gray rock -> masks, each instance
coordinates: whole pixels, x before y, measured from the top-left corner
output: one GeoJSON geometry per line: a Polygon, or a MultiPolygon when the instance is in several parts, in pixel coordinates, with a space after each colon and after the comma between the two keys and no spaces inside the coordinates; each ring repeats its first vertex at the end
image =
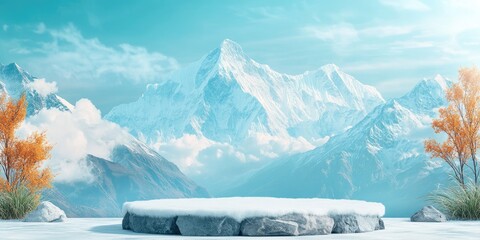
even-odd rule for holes
{"type": "Polygon", "coordinates": [[[385,228],[384,222],[380,217],[379,220],[378,228],[375,228],[375,230],[384,230],[385,228]]]}
{"type": "Polygon", "coordinates": [[[325,216],[319,216],[296,214],[290,214],[278,217],[257,217],[245,219],[241,225],[241,235],[250,236],[288,236],[311,235],[319,235],[330,234],[334,225],[334,221],[332,218],[325,216]]]}
{"type": "Polygon", "coordinates": [[[444,222],[447,220],[445,215],[441,212],[432,206],[426,206],[422,208],[422,209],[411,216],[411,221],[414,222],[444,222]]]}
{"type": "Polygon", "coordinates": [[[333,217],[335,222],[332,233],[358,233],[367,232],[384,229],[384,224],[382,219],[378,217],[369,216],[349,215],[338,215],[333,217]]]}
{"type": "Polygon", "coordinates": [[[228,217],[214,217],[192,216],[178,216],[176,223],[179,229],[181,234],[185,236],[238,236],[240,232],[240,223],[232,218],[228,217]]]}
{"type": "Polygon", "coordinates": [[[176,224],[176,217],[158,217],[140,216],[133,214],[127,212],[124,217],[122,223],[122,228],[127,230],[131,230],[135,232],[143,233],[162,234],[180,234],[179,230],[176,224]]]}
{"type": "Polygon", "coordinates": [[[127,211],[122,220],[122,229],[127,230],[131,230],[130,225],[130,213],[128,212],[127,211]]]}
{"type": "Polygon", "coordinates": [[[29,213],[24,219],[25,222],[62,222],[66,220],[67,218],[64,211],[59,208],[52,203],[48,201],[42,201],[35,210],[29,213]]]}
{"type": "Polygon", "coordinates": [[[323,235],[333,233],[359,233],[385,229],[384,222],[380,217],[351,215],[323,216],[307,215],[295,213],[276,217],[254,217],[245,219],[240,223],[230,217],[216,217],[194,216],[190,215],[166,218],[164,217],[148,217],[140,216],[127,212],[124,217],[122,223],[122,228],[128,230],[144,233],[169,234],[180,234],[186,236],[236,236],[240,235],[247,236],[290,236],[313,235],[323,235]]]}

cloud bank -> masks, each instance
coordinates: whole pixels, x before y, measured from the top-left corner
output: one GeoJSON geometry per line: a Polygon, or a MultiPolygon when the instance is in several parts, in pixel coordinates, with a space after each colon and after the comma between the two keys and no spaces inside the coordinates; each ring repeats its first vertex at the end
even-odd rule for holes
{"type": "Polygon", "coordinates": [[[56,93],[58,91],[57,84],[56,82],[46,82],[46,80],[44,79],[35,79],[34,81],[27,84],[27,87],[31,89],[36,91],[37,93],[43,97],[45,97],[50,94],[56,93]]]}
{"type": "Polygon", "coordinates": [[[234,181],[233,176],[238,176],[252,169],[256,169],[273,159],[278,157],[300,152],[308,151],[315,147],[302,137],[298,138],[274,136],[260,133],[254,133],[240,143],[234,145],[227,143],[217,142],[200,135],[186,134],[181,137],[164,141],[159,141],[150,145],[167,159],[173,162],[185,173],[201,185],[208,185],[211,193],[216,194],[218,189],[223,189],[234,181]]]}
{"type": "Polygon", "coordinates": [[[57,76],[63,76],[68,80],[88,79],[92,80],[94,79],[106,81],[107,79],[111,80],[117,78],[117,81],[152,82],[159,79],[166,74],[177,68],[178,65],[175,59],[166,56],[157,52],[150,52],[145,48],[124,43],[114,47],[108,46],[104,44],[97,38],[86,38],[81,33],[72,23],[61,29],[51,29],[40,23],[34,31],[36,33],[49,35],[50,41],[41,42],[33,51],[40,55],[37,59],[39,66],[43,66],[47,65],[52,66],[54,71],[59,71],[57,76]]]}
{"type": "Polygon", "coordinates": [[[89,154],[109,160],[111,151],[117,144],[125,144],[130,137],[126,130],[116,124],[102,119],[99,110],[87,99],[81,99],[75,105],[71,112],[54,109],[43,109],[37,114],[27,119],[19,131],[19,135],[23,136],[34,131],[45,131],[49,143],[53,145],[51,157],[45,165],[51,168],[55,176],[54,182],[72,183],[80,181],[87,182],[92,182],[95,178],[91,172],[91,168],[87,164],[85,157],[89,154]]]}

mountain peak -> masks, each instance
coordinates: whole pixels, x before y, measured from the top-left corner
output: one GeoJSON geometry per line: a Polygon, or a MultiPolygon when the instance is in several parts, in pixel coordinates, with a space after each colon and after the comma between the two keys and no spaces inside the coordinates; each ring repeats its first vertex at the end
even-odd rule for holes
{"type": "Polygon", "coordinates": [[[432,109],[442,106],[446,103],[445,92],[449,86],[451,86],[452,82],[440,75],[436,75],[435,77],[431,78],[425,78],[421,81],[409,92],[403,96],[399,100],[403,104],[415,112],[431,113],[432,109]]]}
{"type": "Polygon", "coordinates": [[[16,62],[5,65],[2,65],[2,67],[0,70],[0,74],[4,74],[4,80],[5,82],[8,78],[10,82],[19,82],[17,83],[27,82],[31,81],[32,77],[29,73],[23,70],[16,62]]]}
{"type": "Polygon", "coordinates": [[[220,58],[221,58],[228,61],[234,59],[245,58],[245,55],[241,46],[237,43],[229,39],[226,39],[222,41],[222,42],[219,49],[220,54],[220,58]]]}
{"type": "Polygon", "coordinates": [[[220,50],[223,51],[238,51],[243,52],[243,51],[240,45],[237,43],[229,39],[224,39],[220,45],[220,50]]]}
{"type": "Polygon", "coordinates": [[[439,74],[438,74],[432,79],[436,82],[441,86],[443,90],[446,90],[449,86],[451,83],[451,81],[439,74]]]}
{"type": "Polygon", "coordinates": [[[336,65],[332,63],[328,64],[327,64],[321,67],[322,70],[327,73],[331,73],[337,71],[339,71],[339,67],[336,65]]]}
{"type": "Polygon", "coordinates": [[[413,91],[420,89],[440,89],[444,91],[450,86],[452,82],[446,78],[439,74],[438,74],[431,78],[425,78],[421,81],[415,86],[413,91]]]}
{"type": "Polygon", "coordinates": [[[16,72],[21,73],[23,72],[22,68],[16,63],[14,62],[3,66],[5,70],[5,71],[12,72],[16,72]]]}
{"type": "Polygon", "coordinates": [[[222,42],[219,48],[218,48],[212,52],[217,65],[219,68],[219,70],[227,72],[232,71],[232,69],[237,69],[241,66],[249,59],[244,52],[241,46],[237,43],[229,39],[222,40],[222,42]]]}

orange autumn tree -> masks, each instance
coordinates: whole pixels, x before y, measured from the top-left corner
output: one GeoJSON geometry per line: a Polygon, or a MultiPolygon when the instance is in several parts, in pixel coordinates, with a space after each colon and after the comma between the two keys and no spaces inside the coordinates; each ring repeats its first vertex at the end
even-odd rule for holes
{"type": "Polygon", "coordinates": [[[479,68],[473,67],[471,68],[463,68],[459,70],[459,82],[454,84],[447,90],[446,97],[449,106],[439,109],[439,118],[433,120],[432,127],[436,133],[445,133],[447,137],[445,141],[441,143],[433,139],[429,139],[425,141],[425,151],[431,154],[431,158],[442,158],[453,170],[455,179],[464,187],[467,176],[464,169],[470,170],[475,184],[478,184],[480,167],[478,162],[477,151],[480,146],[480,73],[479,68]]]}
{"type": "Polygon", "coordinates": [[[43,162],[48,159],[51,146],[47,143],[45,135],[37,132],[33,133],[25,139],[20,139],[14,134],[26,117],[26,99],[24,95],[17,101],[6,98],[5,94],[0,95],[0,162],[2,177],[0,177],[0,191],[14,192],[22,188],[26,188],[33,193],[37,193],[42,189],[50,186],[50,182],[52,178],[50,170],[41,166],[43,162]]]}

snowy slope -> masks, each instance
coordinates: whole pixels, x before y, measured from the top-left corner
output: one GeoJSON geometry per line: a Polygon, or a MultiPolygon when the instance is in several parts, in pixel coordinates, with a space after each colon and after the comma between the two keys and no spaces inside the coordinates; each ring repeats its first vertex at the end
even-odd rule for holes
{"type": "Polygon", "coordinates": [[[92,167],[92,171],[96,178],[92,183],[78,182],[74,184],[57,182],[54,188],[44,191],[43,198],[49,200],[66,211],[67,215],[71,217],[104,217],[121,216],[122,203],[129,201],[168,198],[201,197],[208,197],[206,190],[198,186],[190,180],[173,164],[141,143],[134,140],[128,146],[120,145],[113,150],[111,155],[112,161],[107,160],[90,155],[86,156],[86,161],[92,167]]]}
{"type": "Polygon", "coordinates": [[[346,132],[332,138],[325,144],[309,152],[294,155],[277,160],[262,169],[244,176],[246,180],[224,194],[228,195],[267,196],[292,197],[320,197],[361,199],[382,202],[386,207],[388,216],[406,216],[415,211],[425,203],[425,196],[439,184],[446,183],[447,175],[439,162],[431,160],[425,154],[423,148],[423,138],[432,136],[433,132],[430,128],[431,119],[436,115],[437,108],[445,104],[444,90],[450,83],[440,76],[434,78],[421,81],[412,91],[400,98],[391,100],[377,107],[360,122],[346,132]]]}
{"type": "MultiPolygon", "coordinates": [[[[47,240],[58,239],[81,240],[87,239],[94,240],[141,239],[152,239],[179,240],[188,239],[183,236],[148,234],[137,233],[122,229],[121,224],[122,218],[69,218],[66,223],[55,224],[49,223],[27,223],[19,221],[6,221],[0,220],[0,232],[3,240],[13,240],[26,239],[47,240]]],[[[347,239],[352,240],[400,240],[411,239],[434,240],[444,239],[467,240],[477,240],[480,233],[480,221],[451,221],[439,223],[417,222],[410,222],[410,219],[402,218],[383,218],[386,229],[381,231],[377,231],[358,234],[335,234],[318,236],[274,237],[264,239],[287,240],[316,240],[320,239],[325,240],[343,240],[347,239]]],[[[221,240],[250,240],[254,238],[250,237],[237,237],[222,237],[221,240]]],[[[194,239],[211,240],[218,240],[220,237],[215,236],[211,237],[203,237],[194,239]]]]}
{"type": "Polygon", "coordinates": [[[12,64],[4,65],[0,64],[0,92],[6,92],[10,97],[19,98],[24,93],[26,94],[28,106],[27,111],[28,116],[32,115],[44,108],[50,109],[51,108],[55,108],[66,111],[72,106],[67,101],[53,93],[43,96],[29,86],[33,82],[37,79],[24,70],[15,63],[10,63],[12,64]]]}
{"type": "Polygon", "coordinates": [[[68,216],[93,217],[120,216],[122,204],[126,201],[142,200],[163,198],[208,197],[207,191],[197,185],[180,171],[176,165],[170,162],[115,124],[102,120],[96,108],[92,113],[85,109],[79,109],[53,93],[43,96],[29,86],[36,79],[17,65],[13,63],[5,66],[0,66],[0,90],[13,98],[17,98],[25,91],[28,103],[28,116],[23,128],[31,130],[46,131],[46,136],[54,147],[49,165],[56,176],[52,189],[45,190],[43,197],[64,209],[68,216]],[[104,142],[109,145],[116,144],[106,156],[99,157],[89,151],[84,155],[79,157],[78,152],[84,150],[95,150],[100,153],[104,151],[104,142]],[[77,179],[66,181],[65,177],[72,177],[80,174],[92,176],[88,180],[82,179],[77,179]],[[49,138],[60,133],[67,133],[61,136],[59,141],[49,138]],[[56,156],[59,152],[66,152],[66,155],[56,156]],[[71,159],[72,155],[82,159],[71,159]],[[70,130],[74,128],[78,128],[77,132],[70,130]],[[103,136],[113,134],[119,136],[103,136]],[[77,123],[79,126],[68,125],[77,123]],[[83,141],[92,141],[87,144],[83,141]]]}
{"type": "Polygon", "coordinates": [[[200,60],[174,73],[169,81],[148,86],[144,94],[135,102],[114,107],[105,117],[110,120],[128,128],[135,134],[145,136],[147,140],[154,141],[181,137],[185,134],[200,134],[214,141],[235,143],[244,139],[250,134],[259,132],[277,136],[302,136],[312,143],[319,138],[342,132],[346,128],[355,124],[377,105],[385,101],[374,87],[364,85],[332,64],[324,66],[317,70],[294,76],[276,72],[266,65],[257,63],[246,55],[238,44],[230,40],[224,40],[219,48],[212,51],[200,60]]]}

